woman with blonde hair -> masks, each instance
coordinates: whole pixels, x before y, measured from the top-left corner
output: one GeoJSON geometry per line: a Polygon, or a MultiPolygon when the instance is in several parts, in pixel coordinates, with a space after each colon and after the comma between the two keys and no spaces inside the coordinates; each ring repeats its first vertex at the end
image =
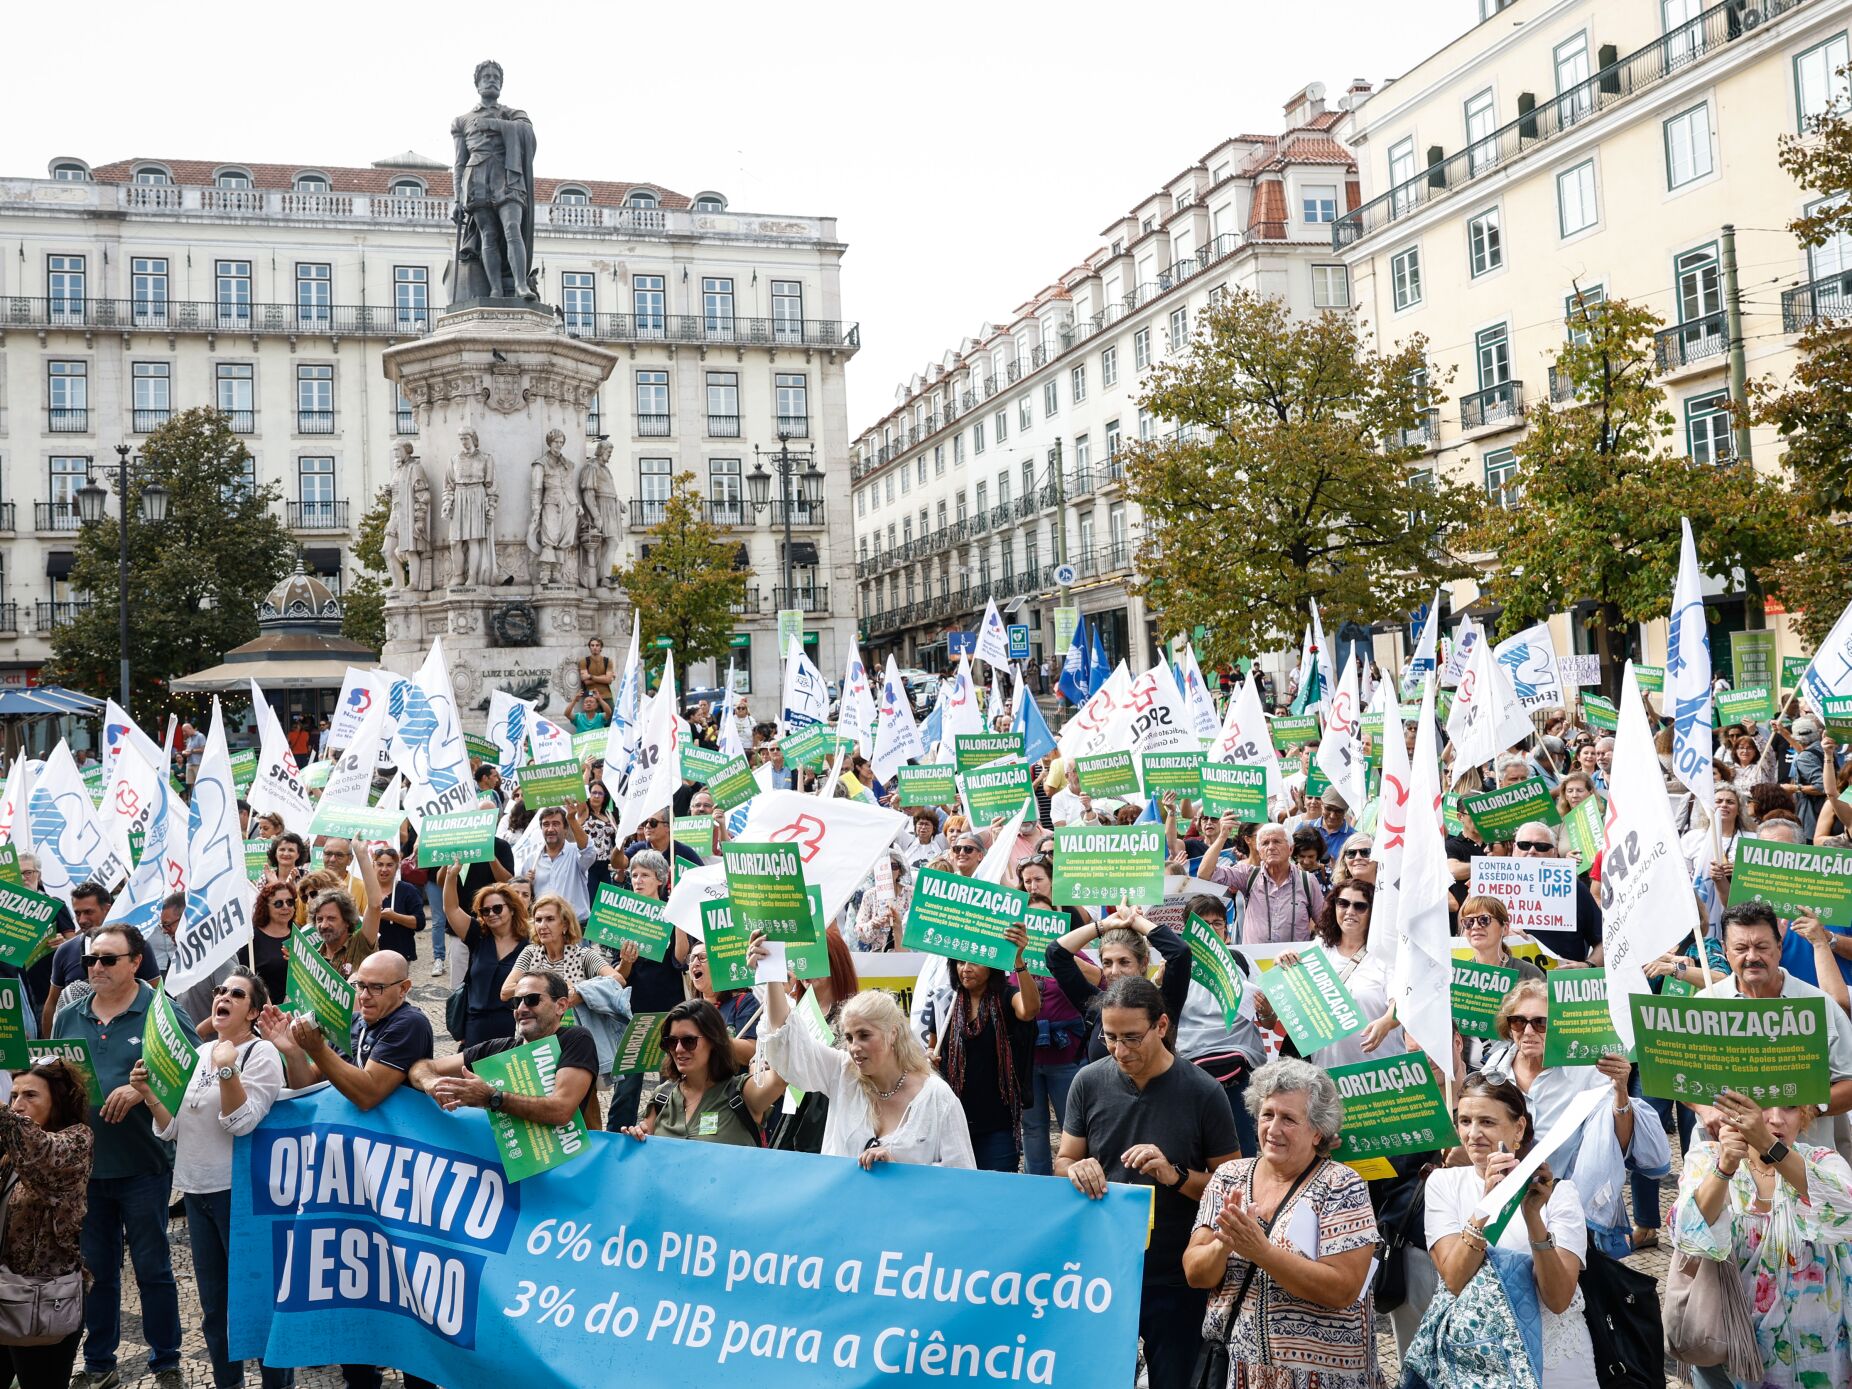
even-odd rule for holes
{"type": "MultiPolygon", "coordinates": [[[[935,1070],[894,996],[881,990],[862,990],[841,1006],[839,1046],[831,1047],[816,1038],[802,1022],[794,1019],[790,1000],[783,987],[766,985],[765,1021],[770,1030],[760,1030],[760,1054],[780,1076],[799,1088],[828,1095],[829,1103],[821,1150],[822,1155],[855,1158],[864,1169],[886,1162],[974,1169],[976,1165],[965,1114],[957,1096],[935,1070]]],[[[755,970],[768,953],[762,935],[753,935],[748,957],[755,970]]]]}
{"type": "MultiPolygon", "coordinates": [[[[574,988],[587,977],[611,977],[617,974],[603,948],[586,942],[575,911],[562,895],[549,893],[534,902],[529,910],[530,941],[519,951],[514,965],[500,989],[502,1001],[511,1000],[522,975],[543,971],[556,973],[574,988]]],[[[634,944],[626,944],[623,951],[633,964],[638,952],[634,944]]]]}
{"type": "Polygon", "coordinates": [[[1555,802],[1559,815],[1565,819],[1585,800],[1593,798],[1600,802],[1600,796],[1590,775],[1580,770],[1572,770],[1564,775],[1557,787],[1555,802]]]}

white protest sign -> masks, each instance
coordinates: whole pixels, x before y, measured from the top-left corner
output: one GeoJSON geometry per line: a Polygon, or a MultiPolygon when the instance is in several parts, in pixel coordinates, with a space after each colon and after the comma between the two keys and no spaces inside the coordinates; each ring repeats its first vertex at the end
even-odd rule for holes
{"type": "Polygon", "coordinates": [[[1561,679],[1566,686],[1593,687],[1601,684],[1599,654],[1578,654],[1558,658],[1557,664],[1561,679]]]}
{"type": "Polygon", "coordinates": [[[1509,929],[1514,932],[1574,932],[1576,924],[1576,860],[1563,858],[1528,858],[1481,855],[1472,860],[1470,894],[1495,898],[1506,906],[1509,929]]]}

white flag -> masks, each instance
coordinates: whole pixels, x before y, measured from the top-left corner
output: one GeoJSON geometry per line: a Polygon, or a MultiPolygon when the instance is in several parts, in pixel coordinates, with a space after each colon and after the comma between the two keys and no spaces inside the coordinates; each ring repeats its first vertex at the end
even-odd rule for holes
{"type": "Polygon", "coordinates": [[[619,775],[623,772],[640,733],[643,673],[640,655],[640,614],[633,612],[633,629],[623,667],[612,700],[611,727],[617,731],[617,740],[623,751],[623,757],[614,759],[607,755],[607,767],[617,761],[619,775]]]}
{"type": "Polygon", "coordinates": [[[1183,660],[1181,664],[1182,690],[1188,714],[1188,726],[1202,744],[1206,746],[1216,739],[1220,725],[1212,697],[1208,690],[1192,643],[1186,642],[1183,660]]]}
{"type": "Polygon", "coordinates": [[[131,926],[147,935],[158,929],[161,905],[169,895],[184,888],[188,810],[172,792],[158,765],[150,765],[137,746],[126,742],[117,760],[118,794],[146,795],[146,812],[140,815],[144,837],[140,859],[122,893],[115,898],[106,920],[131,926]]]}
{"type": "Polygon", "coordinates": [[[1139,765],[1138,756],[1146,752],[1199,751],[1200,747],[1185,702],[1167,660],[1160,656],[1155,665],[1131,682],[1107,741],[1095,751],[1133,750],[1135,768],[1139,765]]]}
{"type": "Polygon", "coordinates": [[[843,798],[825,800],[783,789],[757,794],[738,841],[752,843],[794,843],[799,850],[807,883],[820,888],[824,921],[833,920],[908,822],[907,814],[843,798]]]}
{"type": "Polygon", "coordinates": [[[14,758],[8,771],[4,789],[0,794],[0,842],[12,843],[21,854],[34,852],[34,842],[31,834],[29,804],[33,764],[23,750],[14,758]]]}
{"type": "Polygon", "coordinates": [[[1474,768],[1493,759],[1534,733],[1532,722],[1520,707],[1504,668],[1493,660],[1489,644],[1477,640],[1460,681],[1446,729],[1456,751],[1452,777],[1456,783],[1474,768]]]}
{"type": "MultiPolygon", "coordinates": [[[[864,664],[855,639],[851,634],[840,698],[837,730],[839,737],[854,739],[863,755],[873,756],[876,744],[876,703],[869,674],[864,664]]],[[[900,693],[903,702],[907,699],[903,688],[900,693]]]]}
{"type": "Polygon", "coordinates": [[[1411,766],[1398,704],[1386,680],[1380,688],[1389,692],[1380,751],[1381,773],[1377,823],[1371,846],[1371,858],[1379,865],[1367,948],[1387,965],[1392,965],[1396,952],[1401,877],[1409,816],[1411,766]]]}
{"type": "Polygon", "coordinates": [[[883,680],[880,700],[877,708],[872,769],[877,780],[885,783],[891,780],[896,769],[908,760],[922,758],[924,751],[905,685],[899,674],[894,657],[889,655],[883,680]]]}
{"type": "Polygon", "coordinates": [[[676,874],[664,911],[665,919],[697,941],[704,939],[700,911],[701,905],[726,899],[729,895],[723,861],[695,867],[682,866],[676,874]]]}
{"type": "Polygon", "coordinates": [[[1442,670],[1441,685],[1445,688],[1452,688],[1458,685],[1474,649],[1479,643],[1481,634],[1477,625],[1470,616],[1463,616],[1455,631],[1448,659],[1442,670]]]}
{"type": "Polygon", "coordinates": [[[1317,766],[1351,808],[1361,809],[1367,793],[1367,784],[1365,779],[1357,664],[1356,660],[1347,660],[1335,691],[1327,701],[1323,732],[1315,757],[1317,766]]]}
{"type": "Polygon", "coordinates": [[[1681,557],[1670,616],[1668,652],[1664,681],[1674,725],[1673,772],[1694,796],[1707,817],[1714,802],[1712,667],[1700,573],[1689,519],[1682,519],[1681,557]]]}
{"type": "Polygon", "coordinates": [[[1286,796],[1284,776],[1259,696],[1255,675],[1251,672],[1230,700],[1226,716],[1217,736],[1205,754],[1207,761],[1265,767],[1267,775],[1267,787],[1270,805],[1286,796]]]}
{"type": "Polygon", "coordinates": [[[666,652],[663,674],[656,696],[652,699],[637,746],[636,757],[618,807],[617,843],[629,843],[632,833],[646,817],[669,809],[680,779],[673,651],[666,652]]]}
{"type": "Polygon", "coordinates": [[[1692,889],[1674,826],[1661,768],[1648,725],[1632,661],[1624,670],[1604,829],[1601,888],[1604,969],[1608,972],[1608,1006],[1618,1037],[1631,1048],[1634,1040],[1628,995],[1650,992],[1643,966],[1673,948],[1692,928],[1692,889]]]}
{"type": "Polygon", "coordinates": [[[127,863],[118,859],[106,843],[87,788],[66,743],[61,739],[32,779],[29,802],[30,835],[39,858],[44,892],[68,902],[71,889],[93,878],[113,888],[127,870],[127,863]]]}
{"type": "MultiPolygon", "coordinates": [[[[734,697],[735,665],[730,657],[728,665],[722,703],[714,712],[715,722],[718,728],[718,750],[722,756],[729,758],[746,755],[747,749],[742,738],[739,722],[733,712],[735,702],[734,697]]],[[[847,689],[845,685],[843,709],[847,710],[847,689]]],[[[853,656],[853,642],[851,644],[852,659],[859,663],[853,656]]]]}
{"type": "Polygon", "coordinates": [[[1566,699],[1561,672],[1547,624],[1538,623],[1498,643],[1493,649],[1493,661],[1505,670],[1521,708],[1527,711],[1565,705],[1566,699]]]}
{"type": "Polygon", "coordinates": [[[1391,972],[1389,996],[1403,1029],[1437,1066],[1450,1073],[1452,1064],[1451,956],[1448,906],[1451,881],[1440,814],[1441,788],[1434,717],[1434,685],[1426,686],[1410,773],[1407,824],[1398,889],[1396,950],[1391,972]]]}
{"type": "Polygon", "coordinates": [[[1826,698],[1852,696],[1852,604],[1849,604],[1803,672],[1798,683],[1803,700],[1816,717],[1824,718],[1826,698]]]}
{"type": "Polygon", "coordinates": [[[503,689],[491,691],[487,722],[487,735],[497,748],[497,768],[504,779],[514,779],[527,756],[528,736],[535,710],[532,702],[522,699],[503,689]]]}
{"type": "Polygon", "coordinates": [[[205,752],[195,781],[190,810],[187,914],[176,936],[175,954],[167,979],[169,989],[180,991],[208,976],[239,951],[251,937],[255,887],[246,874],[239,811],[220,705],[216,695],[205,752]]]}
{"type": "Polygon", "coordinates": [[[143,856],[150,852],[149,842],[154,828],[153,821],[164,798],[158,791],[167,781],[161,770],[168,764],[159,747],[155,747],[152,760],[143,753],[138,743],[123,738],[114,759],[113,773],[96,812],[106,844],[124,865],[138,863],[132,843],[137,835],[143,838],[143,856]]]}
{"type": "Polygon", "coordinates": [[[346,748],[358,734],[362,723],[381,700],[382,694],[372,672],[349,666],[346,671],[335,711],[330,720],[328,744],[331,748],[346,748]]]}
{"type": "Polygon", "coordinates": [[[147,735],[114,700],[106,700],[101,781],[106,793],[114,781],[116,761],[122,747],[133,744],[147,764],[158,769],[166,765],[160,745],[147,735]]]}
{"type": "Polygon", "coordinates": [[[247,799],[254,813],[274,812],[281,817],[287,830],[309,838],[314,817],[314,802],[302,780],[288,749],[286,735],[257,682],[253,679],[251,686],[253,709],[260,731],[260,744],[256,771],[247,799]]]}
{"type": "Polygon", "coordinates": [[[388,695],[388,713],[398,722],[393,737],[393,759],[411,787],[405,808],[415,830],[421,829],[424,818],[472,809],[476,803],[475,786],[440,637],[435,639],[425,661],[414,680],[394,679],[388,695]]]}
{"type": "Polygon", "coordinates": [[[981,693],[977,687],[969,655],[962,656],[945,698],[940,738],[945,748],[952,749],[958,736],[980,734],[986,731],[980,703],[981,693]]]}
{"type": "Polygon", "coordinates": [[[565,727],[530,709],[528,721],[528,739],[532,762],[541,763],[574,760],[572,733],[565,727]]]}
{"type": "Polygon", "coordinates": [[[978,629],[975,653],[978,659],[987,663],[995,669],[1007,669],[1010,664],[1007,632],[994,600],[990,598],[978,629]]]}
{"type": "Polygon", "coordinates": [[[817,668],[804,653],[801,643],[794,643],[785,665],[781,715],[785,732],[794,732],[814,724],[828,722],[828,696],[827,685],[817,668]]]}
{"type": "Polygon", "coordinates": [[[1423,677],[1437,668],[1438,635],[1438,617],[1441,604],[1441,594],[1438,588],[1434,599],[1429,605],[1414,655],[1402,675],[1401,692],[1404,697],[1412,697],[1421,687],[1423,677]]]}
{"type": "Polygon", "coordinates": [[[1108,679],[1075,713],[1064,725],[1058,737],[1060,756],[1071,768],[1078,757],[1092,755],[1111,748],[1111,740],[1120,715],[1128,700],[1132,682],[1126,664],[1121,660],[1108,679]]]}
{"type": "Polygon", "coordinates": [[[319,806],[367,806],[370,802],[372,786],[385,733],[385,700],[375,695],[348,743],[336,746],[342,749],[320,797],[319,806]]]}

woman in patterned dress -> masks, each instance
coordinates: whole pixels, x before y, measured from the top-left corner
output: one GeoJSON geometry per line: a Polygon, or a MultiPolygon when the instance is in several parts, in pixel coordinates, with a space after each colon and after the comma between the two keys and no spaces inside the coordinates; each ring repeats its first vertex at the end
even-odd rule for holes
{"type": "Polygon", "coordinates": [[[1368,1276],[1378,1232],[1365,1183],[1352,1169],[1329,1158],[1343,1125],[1343,1104],[1326,1072],[1302,1060],[1284,1059],[1261,1067],[1252,1076],[1245,1099],[1258,1124],[1259,1156],[1225,1163],[1212,1175],[1201,1200],[1194,1233],[1184,1255],[1184,1273],[1191,1287],[1214,1289],[1203,1327],[1204,1341],[1226,1344],[1229,1389],[1378,1389],[1385,1383],[1378,1368],[1368,1276]]]}

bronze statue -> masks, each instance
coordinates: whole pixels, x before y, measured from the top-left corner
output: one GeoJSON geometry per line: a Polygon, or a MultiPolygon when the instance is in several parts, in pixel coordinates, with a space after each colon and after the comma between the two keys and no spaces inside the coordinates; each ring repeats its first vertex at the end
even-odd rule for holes
{"type": "Polygon", "coordinates": [[[491,59],[477,65],[474,76],[480,104],[453,121],[455,220],[459,230],[456,256],[450,285],[452,305],[482,299],[538,300],[535,269],[531,263],[535,240],[534,129],[526,113],[500,104],[503,69],[491,59]]]}
{"type": "Polygon", "coordinates": [[[459,430],[460,452],[452,458],[442,489],[441,514],[451,521],[450,535],[451,545],[450,583],[453,588],[471,585],[489,586],[495,583],[494,522],[498,501],[493,457],[479,449],[477,432],[468,426],[459,430]]]}
{"type": "Polygon", "coordinates": [[[407,440],[396,443],[390,484],[390,511],[382,548],[395,591],[429,592],[433,579],[429,565],[432,555],[430,532],[431,491],[426,471],[407,440]]]}
{"type": "Polygon", "coordinates": [[[527,547],[534,567],[533,581],[546,587],[559,584],[561,564],[570,566],[577,540],[579,501],[573,487],[573,467],[562,457],[566,435],[556,427],[547,432],[545,452],[531,464],[527,547]]]}

